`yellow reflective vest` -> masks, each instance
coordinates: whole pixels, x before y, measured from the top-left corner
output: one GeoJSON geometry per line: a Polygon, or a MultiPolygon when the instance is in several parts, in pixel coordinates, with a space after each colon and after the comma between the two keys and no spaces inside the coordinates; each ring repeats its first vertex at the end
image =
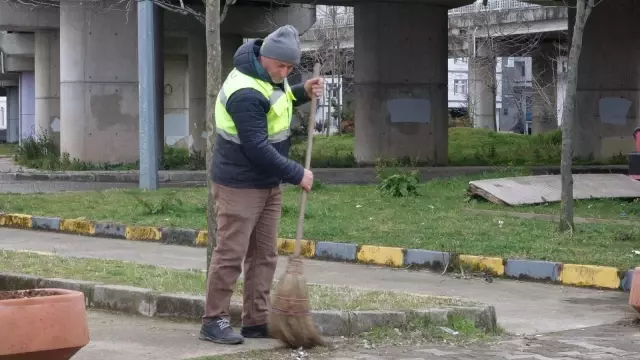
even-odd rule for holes
{"type": "Polygon", "coordinates": [[[225,81],[218,95],[215,106],[215,118],[217,131],[223,138],[241,145],[241,143],[233,120],[226,110],[226,105],[227,101],[235,91],[246,88],[251,88],[256,90],[263,94],[270,103],[270,110],[266,115],[267,119],[269,143],[276,143],[286,140],[290,135],[290,127],[293,110],[293,102],[295,98],[286,79],[284,83],[285,91],[267,82],[254,78],[243,73],[234,68],[225,81]]]}

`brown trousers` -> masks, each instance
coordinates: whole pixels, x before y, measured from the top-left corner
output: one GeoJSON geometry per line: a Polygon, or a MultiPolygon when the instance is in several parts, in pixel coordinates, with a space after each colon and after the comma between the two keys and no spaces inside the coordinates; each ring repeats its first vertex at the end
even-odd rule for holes
{"type": "Polygon", "coordinates": [[[270,300],[270,292],[278,259],[277,242],[278,230],[281,213],[281,189],[278,187],[270,189],[240,189],[214,184],[213,189],[216,206],[217,230],[217,242],[212,256],[207,285],[205,311],[203,323],[214,317],[229,318],[230,302],[244,261],[244,281],[242,322],[243,326],[261,325],[267,323],[270,300]]]}

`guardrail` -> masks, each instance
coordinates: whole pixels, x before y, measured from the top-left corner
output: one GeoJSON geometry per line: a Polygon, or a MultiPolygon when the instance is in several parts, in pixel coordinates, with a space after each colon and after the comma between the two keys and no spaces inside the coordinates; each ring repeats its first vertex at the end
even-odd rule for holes
{"type": "MultiPolygon", "coordinates": [[[[515,0],[489,0],[487,6],[483,6],[481,2],[448,10],[449,15],[457,15],[475,12],[493,11],[513,9],[538,8],[542,6],[515,0]]],[[[334,24],[334,19],[330,17],[324,16],[319,17],[312,28],[326,28],[336,26],[339,27],[348,27],[354,25],[354,16],[351,12],[350,14],[340,14],[335,17],[335,25],[334,24]]]]}

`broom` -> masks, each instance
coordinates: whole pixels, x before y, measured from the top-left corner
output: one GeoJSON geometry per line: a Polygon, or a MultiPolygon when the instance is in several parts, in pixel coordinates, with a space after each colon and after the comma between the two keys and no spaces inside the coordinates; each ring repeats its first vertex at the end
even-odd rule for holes
{"type": "MultiPolygon", "coordinates": [[[[300,203],[300,207],[295,244],[294,253],[289,259],[285,272],[279,280],[275,289],[268,324],[270,336],[293,348],[310,348],[325,344],[315,326],[309,308],[309,299],[306,281],[304,275],[302,259],[300,255],[304,216],[307,198],[307,192],[302,188],[300,203]]],[[[311,101],[310,114],[308,122],[308,141],[305,162],[305,168],[310,169],[313,136],[315,124],[315,117],[317,100],[316,96],[312,96],[311,101]]],[[[318,78],[320,70],[320,64],[315,63],[314,67],[313,76],[318,78]]]]}

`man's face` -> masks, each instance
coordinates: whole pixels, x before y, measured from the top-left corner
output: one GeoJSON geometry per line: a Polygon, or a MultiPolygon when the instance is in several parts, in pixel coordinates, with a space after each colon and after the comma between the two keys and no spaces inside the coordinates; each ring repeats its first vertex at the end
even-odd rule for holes
{"type": "Polygon", "coordinates": [[[261,64],[267,72],[274,83],[279,84],[284,82],[285,78],[290,74],[293,69],[293,65],[270,58],[261,55],[260,60],[261,64]]]}

